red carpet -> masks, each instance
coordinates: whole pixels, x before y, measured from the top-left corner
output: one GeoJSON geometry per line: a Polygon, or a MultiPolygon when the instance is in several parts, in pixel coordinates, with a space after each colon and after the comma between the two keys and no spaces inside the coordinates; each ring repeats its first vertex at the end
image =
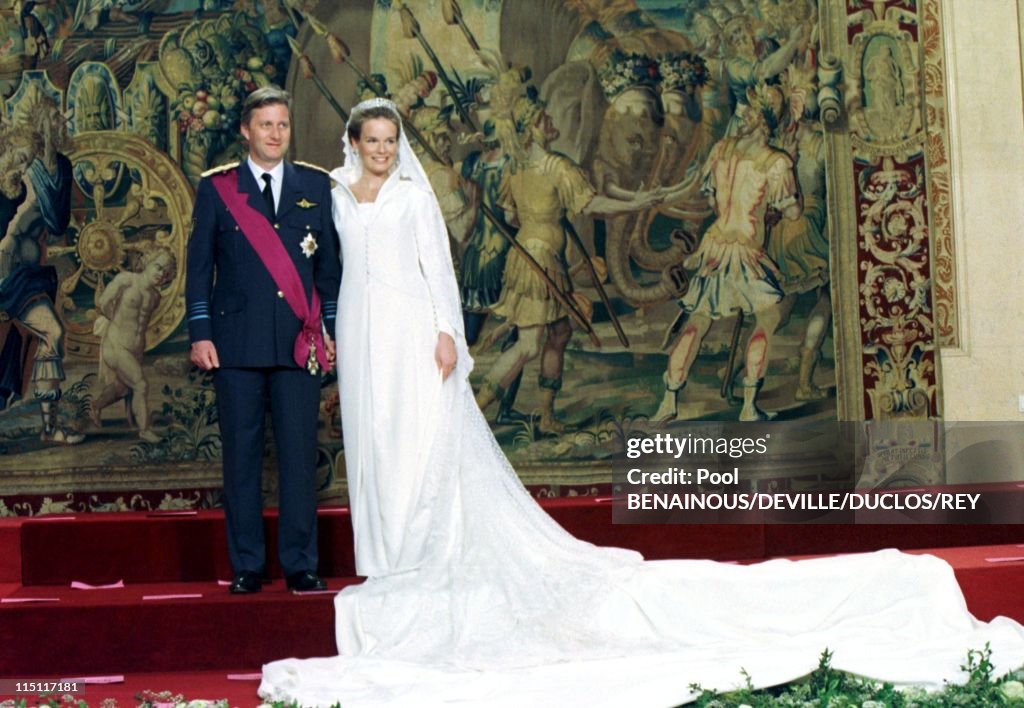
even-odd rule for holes
{"type": "MultiPolygon", "coordinates": [[[[283,581],[277,580],[255,596],[233,596],[215,582],[160,584],[130,584],[120,589],[76,590],[66,586],[33,586],[17,588],[8,598],[37,598],[51,601],[0,604],[0,673],[17,676],[66,674],[81,675],[134,672],[211,670],[239,666],[255,666],[283,656],[318,656],[334,654],[332,594],[298,596],[286,590],[283,581]],[[144,596],[197,595],[202,597],[144,600],[144,596]]],[[[357,579],[332,579],[329,587],[336,591],[357,579]]]]}
{"type": "MultiPolygon", "coordinates": [[[[26,520],[20,526],[21,572],[1,581],[21,579],[24,585],[66,584],[76,580],[96,584],[117,581],[150,583],[195,581],[230,577],[222,511],[202,511],[189,516],[167,516],[142,513],[83,514],[26,520]]],[[[609,545],[635,549],[649,558],[705,558],[719,560],[744,560],[793,555],[868,551],[888,547],[908,549],[1024,543],[1024,526],[975,524],[911,525],[709,525],[624,525],[611,523],[611,502],[588,497],[546,499],[540,504],[570,533],[599,545],[609,545]]],[[[318,520],[321,573],[332,578],[355,574],[350,516],[347,508],[321,509],[318,520]]],[[[269,509],[265,516],[269,576],[281,577],[276,558],[277,512],[269,509]]]]}
{"type": "MultiPolygon", "coordinates": [[[[84,515],[0,522],[0,595],[15,598],[55,598],[57,602],[0,604],[0,677],[19,677],[176,672],[164,687],[134,675],[130,686],[95,689],[94,696],[129,697],[142,688],[170,688],[191,698],[242,695],[237,705],[255,705],[255,687],[226,681],[225,673],[235,670],[257,670],[264,662],[289,656],[303,657],[334,654],[332,595],[296,596],[287,592],[279,578],[256,596],[232,596],[215,580],[229,578],[222,512],[206,511],[187,516],[155,516],[142,513],[84,515]],[[106,583],[123,579],[125,588],[88,591],[70,589],[70,582],[106,583]],[[144,595],[201,594],[195,598],[143,600],[144,595]],[[194,676],[210,676],[209,691],[194,676]]],[[[707,558],[752,562],[769,557],[816,555],[897,547],[907,550],[927,549],[951,562],[972,611],[983,620],[1000,614],[1024,620],[1024,526],[966,525],[901,526],[745,525],[612,525],[610,503],[590,497],[543,501],[548,512],[574,535],[594,543],[635,548],[650,558],[707,558]]],[[[322,570],[334,591],[355,581],[348,509],[327,509],[319,515],[322,570]]],[[[276,513],[266,514],[268,543],[276,539],[276,513]]],[[[280,576],[275,564],[270,575],[280,576]]]]}
{"type": "Polygon", "coordinates": [[[932,549],[928,552],[945,560],[954,568],[957,579],[967,599],[969,609],[977,618],[986,621],[1000,615],[1008,616],[1024,624],[1024,544],[1007,545],[932,549]]]}

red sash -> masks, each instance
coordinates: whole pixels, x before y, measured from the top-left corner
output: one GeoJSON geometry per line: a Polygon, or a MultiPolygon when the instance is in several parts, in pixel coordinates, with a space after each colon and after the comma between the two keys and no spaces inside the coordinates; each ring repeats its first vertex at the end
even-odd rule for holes
{"type": "Polygon", "coordinates": [[[299,366],[307,368],[312,375],[329,368],[321,328],[321,303],[316,287],[312,289],[311,303],[306,301],[304,288],[296,268],[277,232],[263,214],[248,204],[246,194],[238,191],[238,180],[237,169],[212,175],[211,182],[248,241],[255,251],[294,313],[302,323],[302,329],[296,339],[293,350],[293,358],[299,366]]]}

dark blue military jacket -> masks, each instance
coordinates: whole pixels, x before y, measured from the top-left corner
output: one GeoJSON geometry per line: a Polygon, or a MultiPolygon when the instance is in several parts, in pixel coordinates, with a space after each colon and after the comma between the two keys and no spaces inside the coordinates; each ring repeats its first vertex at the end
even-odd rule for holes
{"type": "MultiPolygon", "coordinates": [[[[219,196],[208,172],[198,185],[193,216],[193,230],[188,247],[186,301],[190,341],[213,340],[222,367],[297,367],[292,352],[301,324],[242,231],[244,224],[238,224],[219,196]]],[[[321,297],[324,326],[333,338],[340,274],[337,234],[333,225],[330,177],[320,169],[285,162],[280,200],[274,225],[310,297],[314,286],[321,297]],[[311,256],[305,255],[302,243],[311,235],[317,247],[311,256]]],[[[245,162],[219,170],[234,169],[238,171],[238,189],[247,195],[248,204],[266,218],[268,212],[253,172],[245,162]]]]}

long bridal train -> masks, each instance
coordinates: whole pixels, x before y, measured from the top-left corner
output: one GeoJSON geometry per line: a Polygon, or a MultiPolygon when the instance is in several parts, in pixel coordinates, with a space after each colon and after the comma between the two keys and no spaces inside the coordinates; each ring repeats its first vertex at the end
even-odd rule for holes
{"type": "Polygon", "coordinates": [[[595,547],[567,535],[532,501],[497,446],[464,378],[440,387],[440,410],[452,412],[451,428],[464,433],[436,440],[426,469],[434,472],[423,499],[432,522],[421,547],[427,552],[420,567],[345,589],[335,600],[339,657],[280,661],[265,665],[261,696],[293,700],[304,706],[417,706],[446,704],[474,706],[673,706],[694,697],[690,684],[725,690],[743,685],[745,672],[756,686],[776,685],[811,673],[825,647],[834,653],[832,667],[879,680],[937,688],[965,678],[960,669],[968,650],[991,645],[997,669],[1004,672],[1024,663],[1024,630],[1006,617],[984,624],[971,617],[950,566],[936,558],[889,551],[795,562],[778,560],[747,566],[701,561],[643,561],[635,552],[595,547]]]}

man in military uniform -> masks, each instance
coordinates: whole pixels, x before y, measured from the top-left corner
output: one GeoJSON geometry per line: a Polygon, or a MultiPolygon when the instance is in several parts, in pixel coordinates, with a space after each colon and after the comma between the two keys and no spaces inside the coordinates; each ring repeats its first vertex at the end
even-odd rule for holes
{"type": "Polygon", "coordinates": [[[231,593],[254,593],[261,589],[265,561],[261,492],[265,407],[269,399],[278,454],[280,502],[279,558],[290,590],[315,591],[326,587],[317,574],[315,462],[321,371],[333,365],[334,344],[322,331],[333,333],[340,269],[331,211],[330,180],[322,169],[284,160],[290,141],[290,96],[272,85],[253,92],[244,102],[240,130],[250,146],[247,160],[207,172],[197,187],[193,231],[188,250],[186,299],[192,362],[202,370],[213,370],[223,448],[224,493],[229,553],[234,573],[231,593]]]}

